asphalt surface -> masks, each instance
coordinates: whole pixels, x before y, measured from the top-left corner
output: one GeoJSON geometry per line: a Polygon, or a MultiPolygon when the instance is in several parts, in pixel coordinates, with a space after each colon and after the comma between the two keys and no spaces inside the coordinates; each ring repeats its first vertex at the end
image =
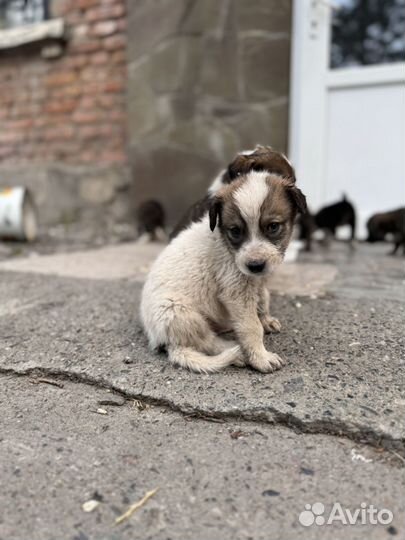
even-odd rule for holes
{"type": "Polygon", "coordinates": [[[257,538],[403,538],[405,534],[405,378],[404,374],[405,270],[403,257],[385,257],[386,246],[360,246],[353,252],[338,244],[327,252],[318,250],[277,277],[271,312],[283,322],[282,333],[265,338],[267,347],[288,359],[287,367],[266,376],[248,369],[233,368],[213,376],[198,375],[169,366],[165,356],[150,354],[138,321],[138,303],[142,279],[150,261],[133,245],[136,264],[130,273],[120,272],[119,250],[108,257],[94,254],[83,278],[83,254],[72,254],[58,263],[36,257],[33,271],[23,259],[0,264],[0,377],[3,426],[0,436],[0,539],[97,539],[160,538],[164,539],[257,538]],[[363,503],[392,511],[391,523],[371,525],[314,524],[305,528],[298,520],[305,504],[324,503],[326,513],[336,501],[353,511],[363,503]],[[114,526],[114,518],[156,486],[160,490],[123,524],[114,526]],[[82,504],[96,498],[99,506],[87,514],[82,504]],[[67,278],[57,267],[72,268],[67,278]],[[302,283],[301,290],[290,287],[293,281],[302,283]]]}

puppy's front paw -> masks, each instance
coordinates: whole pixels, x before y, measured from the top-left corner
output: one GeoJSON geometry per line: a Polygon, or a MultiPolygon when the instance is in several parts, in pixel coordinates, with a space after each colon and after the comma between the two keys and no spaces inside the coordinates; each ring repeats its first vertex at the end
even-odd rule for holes
{"type": "Polygon", "coordinates": [[[255,369],[264,373],[271,372],[281,368],[285,363],[285,362],[281,357],[274,353],[268,352],[270,351],[265,351],[259,355],[254,353],[249,359],[249,364],[255,369]]]}
{"type": "Polygon", "coordinates": [[[281,330],[281,325],[280,321],[276,318],[271,316],[272,315],[266,314],[268,315],[263,315],[260,319],[265,333],[276,332],[280,332],[281,330]]]}

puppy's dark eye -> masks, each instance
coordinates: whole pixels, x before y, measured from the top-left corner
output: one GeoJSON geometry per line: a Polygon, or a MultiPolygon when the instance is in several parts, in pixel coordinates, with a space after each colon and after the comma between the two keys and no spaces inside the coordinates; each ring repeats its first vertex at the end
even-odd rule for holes
{"type": "Polygon", "coordinates": [[[270,222],[267,226],[267,232],[270,234],[274,235],[281,231],[281,223],[277,222],[270,222]]]}
{"type": "Polygon", "coordinates": [[[230,237],[234,240],[238,240],[241,238],[242,234],[242,230],[241,228],[237,226],[234,226],[230,228],[229,227],[228,232],[230,237]]]}

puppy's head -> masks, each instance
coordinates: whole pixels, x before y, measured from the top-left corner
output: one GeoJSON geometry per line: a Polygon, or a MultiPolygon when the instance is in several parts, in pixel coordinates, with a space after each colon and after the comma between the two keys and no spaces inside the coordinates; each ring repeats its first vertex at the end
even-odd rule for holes
{"type": "Polygon", "coordinates": [[[291,237],[294,221],[298,212],[306,212],[306,201],[305,197],[292,181],[267,172],[251,172],[221,189],[213,199],[209,213],[211,231],[218,225],[222,237],[227,247],[234,255],[236,267],[244,274],[250,276],[262,276],[269,273],[282,262],[287,247],[291,237]]]}
{"type": "Polygon", "coordinates": [[[276,174],[283,177],[288,178],[293,182],[296,182],[295,172],[291,164],[285,155],[272,149],[271,147],[258,145],[253,151],[239,153],[229,166],[224,179],[225,183],[229,183],[239,177],[247,174],[251,171],[265,171],[276,174]]]}

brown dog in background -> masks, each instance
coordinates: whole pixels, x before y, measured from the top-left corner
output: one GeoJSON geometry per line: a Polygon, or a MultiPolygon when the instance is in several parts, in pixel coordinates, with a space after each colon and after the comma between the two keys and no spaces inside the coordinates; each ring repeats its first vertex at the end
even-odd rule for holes
{"type": "Polygon", "coordinates": [[[394,238],[394,247],[391,253],[394,256],[402,244],[403,249],[403,253],[405,256],[405,207],[403,207],[395,210],[383,213],[378,213],[370,217],[367,223],[368,235],[367,241],[373,243],[379,241],[385,241],[386,234],[392,234],[394,238]]]}

